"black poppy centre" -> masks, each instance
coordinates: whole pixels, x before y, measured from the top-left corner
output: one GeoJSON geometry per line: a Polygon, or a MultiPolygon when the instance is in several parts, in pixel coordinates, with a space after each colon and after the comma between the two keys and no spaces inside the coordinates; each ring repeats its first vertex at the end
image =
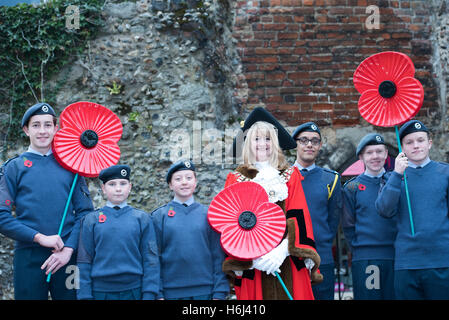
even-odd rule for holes
{"type": "Polygon", "coordinates": [[[391,81],[387,80],[380,83],[378,90],[379,94],[384,98],[390,98],[394,96],[397,90],[396,85],[391,81]]]}
{"type": "Polygon", "coordinates": [[[80,141],[83,146],[89,149],[95,147],[98,142],[98,136],[96,132],[92,130],[86,130],[81,134],[80,139],[80,141]]]}
{"type": "Polygon", "coordinates": [[[256,225],[257,221],[256,215],[253,212],[249,211],[243,211],[239,216],[238,220],[239,226],[246,230],[250,230],[251,229],[256,225]]]}

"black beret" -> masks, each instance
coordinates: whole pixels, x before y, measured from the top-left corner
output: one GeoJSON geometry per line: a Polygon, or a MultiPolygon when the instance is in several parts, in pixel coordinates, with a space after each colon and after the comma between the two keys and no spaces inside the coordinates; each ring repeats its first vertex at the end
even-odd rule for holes
{"type": "Polygon", "coordinates": [[[402,126],[399,130],[399,136],[401,141],[407,135],[416,132],[425,132],[429,133],[429,131],[427,128],[421,121],[417,120],[411,120],[402,125],[402,126]]]}
{"type": "Polygon", "coordinates": [[[259,121],[264,121],[272,124],[277,130],[278,139],[280,147],[284,150],[288,150],[296,148],[296,143],[285,128],[281,125],[279,121],[271,115],[268,111],[261,107],[257,107],[249,114],[236,138],[234,138],[233,145],[233,155],[235,158],[237,151],[237,139],[239,142],[244,141],[242,137],[251,127],[255,123],[259,121]]]}
{"type": "Polygon", "coordinates": [[[176,172],[178,171],[185,170],[190,170],[195,171],[195,167],[192,161],[188,160],[178,160],[178,161],[171,165],[167,173],[166,178],[167,183],[170,183],[172,175],[176,172]]]}
{"type": "Polygon", "coordinates": [[[359,155],[363,150],[366,146],[371,145],[381,145],[379,144],[385,145],[385,142],[383,136],[379,134],[375,133],[370,133],[363,137],[359,143],[356,150],[356,156],[360,156],[359,155]]]}
{"type": "Polygon", "coordinates": [[[319,127],[313,122],[308,122],[303,124],[302,124],[295,129],[292,135],[292,138],[295,139],[300,133],[305,131],[308,132],[315,132],[319,134],[321,138],[321,135],[319,127]]]}
{"type": "Polygon", "coordinates": [[[99,175],[99,179],[104,183],[105,183],[110,180],[117,179],[125,179],[130,180],[130,176],[131,170],[129,166],[127,165],[115,165],[102,170],[101,171],[99,175]]]}
{"type": "Polygon", "coordinates": [[[23,116],[21,123],[22,128],[23,127],[28,124],[29,119],[34,115],[49,114],[53,116],[56,116],[54,109],[48,104],[46,103],[38,103],[28,108],[28,109],[23,116]]]}

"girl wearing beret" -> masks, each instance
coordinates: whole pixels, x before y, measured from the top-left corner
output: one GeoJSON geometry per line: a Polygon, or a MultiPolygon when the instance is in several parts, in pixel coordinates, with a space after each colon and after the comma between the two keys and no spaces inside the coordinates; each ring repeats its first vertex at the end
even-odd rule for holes
{"type": "Polygon", "coordinates": [[[169,169],[166,178],[169,188],[175,193],[172,201],[157,209],[152,214],[160,250],[161,276],[161,294],[158,298],[172,300],[199,300],[224,299],[229,291],[229,285],[225,275],[221,269],[221,265],[224,259],[224,254],[221,248],[219,236],[209,225],[207,221],[207,207],[195,201],[193,195],[197,185],[197,181],[194,164],[190,161],[180,160],[172,165],[169,169]]]}
{"type": "MultiPolygon", "coordinates": [[[[267,112],[261,108],[256,108],[245,123],[245,127],[249,127],[242,151],[243,163],[228,175],[225,186],[244,181],[251,181],[259,183],[266,190],[270,201],[279,205],[286,214],[287,226],[284,238],[277,247],[263,256],[251,261],[242,261],[229,256],[223,264],[223,269],[233,277],[237,299],[248,300],[271,300],[288,298],[278,279],[274,275],[275,270],[279,273],[294,300],[309,299],[314,299],[311,284],[322,282],[322,277],[318,271],[320,257],[316,252],[311,221],[301,184],[301,176],[297,168],[289,166],[284,157],[281,149],[278,133],[285,139],[292,139],[282,126],[267,112]]],[[[294,147],[293,141],[289,144],[294,147]]]]}

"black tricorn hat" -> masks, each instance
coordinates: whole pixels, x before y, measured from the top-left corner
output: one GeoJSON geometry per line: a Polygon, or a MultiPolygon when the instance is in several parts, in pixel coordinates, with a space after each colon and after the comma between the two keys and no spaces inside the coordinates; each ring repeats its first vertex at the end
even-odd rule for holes
{"type": "Polygon", "coordinates": [[[247,132],[250,127],[255,123],[259,121],[264,121],[272,124],[277,130],[278,139],[280,147],[284,150],[288,150],[293,149],[297,147],[296,141],[292,138],[288,131],[281,125],[279,121],[275,118],[265,109],[261,107],[256,107],[248,116],[244,123],[244,124],[234,139],[232,153],[233,151],[233,157],[236,157],[237,153],[237,145],[239,144],[241,149],[247,132]]]}

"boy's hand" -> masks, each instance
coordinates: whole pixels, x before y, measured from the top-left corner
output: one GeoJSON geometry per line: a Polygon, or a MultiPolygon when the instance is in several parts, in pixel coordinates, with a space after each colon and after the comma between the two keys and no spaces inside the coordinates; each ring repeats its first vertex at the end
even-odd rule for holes
{"type": "Polygon", "coordinates": [[[404,153],[402,152],[400,153],[399,153],[395,160],[395,167],[394,171],[401,175],[403,175],[405,170],[408,166],[408,159],[404,153]]]}
{"type": "Polygon", "coordinates": [[[53,254],[45,261],[41,267],[42,270],[46,268],[46,274],[47,276],[50,272],[54,273],[69,262],[70,259],[73,252],[73,249],[69,247],[64,247],[61,251],[57,251],[53,250],[53,254]]]}
{"type": "Polygon", "coordinates": [[[62,240],[59,235],[55,235],[47,236],[40,233],[39,233],[34,236],[34,237],[33,241],[44,247],[53,248],[57,251],[61,250],[64,246],[64,244],[62,240]]]}

